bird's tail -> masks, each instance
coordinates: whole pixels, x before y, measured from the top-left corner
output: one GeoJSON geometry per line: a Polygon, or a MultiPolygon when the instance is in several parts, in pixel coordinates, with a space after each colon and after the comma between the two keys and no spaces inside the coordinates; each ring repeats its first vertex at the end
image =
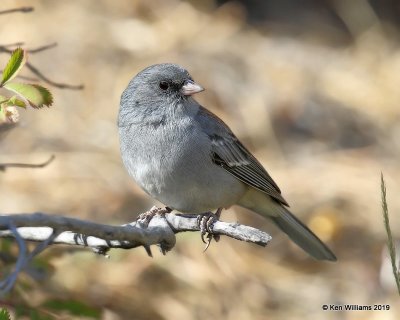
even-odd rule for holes
{"type": "Polygon", "coordinates": [[[296,244],[313,257],[319,260],[323,260],[336,261],[337,259],[333,252],[308,228],[287,209],[275,200],[264,194],[262,194],[263,198],[261,202],[256,200],[261,200],[260,197],[250,197],[258,203],[252,202],[250,206],[248,201],[243,201],[242,206],[252,210],[261,215],[272,220],[280,229],[288,235],[290,239],[294,241],[296,244]]]}
{"type": "Polygon", "coordinates": [[[280,208],[277,208],[278,214],[277,216],[269,216],[270,219],[298,245],[305,251],[315,258],[319,260],[325,260],[336,261],[337,259],[333,252],[329,248],[306,226],[298,219],[288,210],[284,206],[279,205],[280,208]]]}

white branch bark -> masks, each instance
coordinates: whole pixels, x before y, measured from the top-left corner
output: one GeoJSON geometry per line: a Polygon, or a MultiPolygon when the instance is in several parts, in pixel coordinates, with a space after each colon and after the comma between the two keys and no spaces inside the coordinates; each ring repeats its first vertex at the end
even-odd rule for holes
{"type": "MultiPolygon", "coordinates": [[[[176,242],[175,233],[190,231],[200,231],[197,215],[181,215],[162,212],[163,210],[154,207],[148,212],[140,216],[138,220],[122,226],[112,226],[71,218],[41,213],[0,215],[0,237],[11,237],[15,238],[19,248],[18,258],[14,270],[2,280],[0,278],[0,297],[10,291],[14,285],[18,275],[27,266],[34,256],[38,254],[52,244],[63,244],[89,247],[97,253],[107,256],[107,251],[112,248],[121,248],[128,249],[143,246],[151,257],[150,245],[158,244],[163,254],[172,249],[176,242]],[[39,243],[32,251],[28,252],[25,241],[35,241],[39,243]]],[[[238,224],[216,221],[212,227],[213,235],[225,235],[243,241],[251,242],[265,247],[272,238],[266,233],[251,227],[238,224]]]]}
{"type": "MultiPolygon", "coordinates": [[[[154,215],[149,222],[140,219],[131,223],[120,226],[113,226],[60,216],[41,213],[21,214],[0,215],[0,237],[15,237],[15,231],[9,226],[14,226],[20,238],[26,240],[44,242],[55,232],[56,234],[51,243],[92,247],[98,253],[104,254],[111,248],[122,248],[126,249],[144,246],[150,255],[149,245],[159,244],[163,253],[171,250],[176,242],[175,233],[200,230],[197,221],[197,215],[180,215],[169,213],[154,215]]],[[[238,224],[216,221],[213,226],[213,233],[217,235],[225,235],[238,240],[254,243],[265,247],[271,238],[267,233],[251,227],[238,224]]]]}

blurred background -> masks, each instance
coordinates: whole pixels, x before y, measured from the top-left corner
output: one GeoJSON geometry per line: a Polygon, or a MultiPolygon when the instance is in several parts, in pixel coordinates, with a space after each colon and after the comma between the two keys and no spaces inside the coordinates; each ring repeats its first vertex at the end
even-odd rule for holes
{"type": "MultiPolygon", "coordinates": [[[[400,2],[392,0],[309,0],[189,1],[167,0],[144,1],[76,0],[65,1],[1,0],[0,11],[22,6],[34,6],[34,12],[1,15],[0,46],[24,41],[23,48],[31,49],[55,42],[59,45],[53,49],[29,55],[29,61],[51,80],[75,85],[84,84],[84,90],[60,89],[44,83],[54,94],[55,104],[50,109],[21,111],[19,124],[11,130],[2,130],[0,137],[0,162],[43,162],[53,153],[56,160],[44,169],[11,169],[0,173],[0,213],[26,213],[39,211],[70,216],[112,224],[124,224],[157,203],[142,192],[127,174],[120,159],[116,121],[120,95],[131,78],[146,66],[161,62],[173,62],[184,66],[206,90],[195,98],[223,119],[265,166],[282,190],[294,213],[313,229],[338,255],[337,263],[319,262],[310,258],[267,221],[243,209],[234,207],[223,213],[222,220],[241,222],[269,232],[274,238],[266,248],[225,238],[211,246],[205,254],[199,233],[178,234],[176,248],[165,257],[154,248],[154,259],[148,258],[143,248],[127,251],[113,249],[109,260],[94,255],[90,251],[59,247],[49,249],[36,259],[36,268],[22,275],[14,292],[0,303],[14,310],[19,306],[48,312],[43,304],[51,298],[66,301],[79,301],[99,311],[101,319],[294,319],[399,319],[400,305],[387,253],[380,198],[380,173],[385,174],[393,235],[400,239],[400,166],[400,121],[399,112],[400,90],[400,2]],[[390,305],[390,311],[322,311],[323,304],[390,305]]],[[[0,57],[0,65],[4,66],[9,56],[3,53],[0,57]]],[[[21,73],[28,77],[36,77],[26,69],[21,73]]],[[[69,317],[60,315],[56,319],[73,319],[69,317]]]]}

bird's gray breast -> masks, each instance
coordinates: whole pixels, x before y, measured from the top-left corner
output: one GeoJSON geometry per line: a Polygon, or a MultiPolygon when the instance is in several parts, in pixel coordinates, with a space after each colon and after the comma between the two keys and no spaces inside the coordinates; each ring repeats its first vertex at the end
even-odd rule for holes
{"type": "Polygon", "coordinates": [[[203,131],[197,122],[188,117],[177,121],[163,121],[155,123],[135,124],[120,128],[121,151],[124,163],[129,173],[142,188],[150,195],[171,208],[186,212],[201,212],[220,207],[232,205],[236,198],[244,192],[244,186],[237,180],[223,169],[213,164],[211,156],[211,142],[208,136],[203,131]],[[221,183],[222,189],[217,185],[221,183]]]}

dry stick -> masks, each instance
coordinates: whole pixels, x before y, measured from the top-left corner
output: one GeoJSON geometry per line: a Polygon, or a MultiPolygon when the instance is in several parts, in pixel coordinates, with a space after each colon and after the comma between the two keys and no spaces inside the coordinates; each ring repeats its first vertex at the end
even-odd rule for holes
{"type": "MultiPolygon", "coordinates": [[[[0,215],[0,237],[14,237],[8,226],[11,223],[16,226],[19,234],[24,240],[43,241],[47,239],[55,228],[60,233],[52,243],[86,246],[94,248],[119,248],[128,249],[140,246],[149,246],[155,244],[160,244],[166,252],[172,249],[176,243],[175,234],[188,231],[200,231],[196,215],[190,216],[183,216],[170,213],[162,214],[156,214],[148,223],[140,220],[121,226],[113,226],[72,218],[41,213],[0,215]]],[[[255,228],[234,223],[229,223],[217,220],[212,227],[215,234],[225,235],[238,240],[254,243],[265,247],[271,238],[268,234],[255,228]]]]}
{"type": "Polygon", "coordinates": [[[25,242],[21,236],[19,234],[15,226],[11,221],[8,225],[8,227],[10,231],[15,238],[17,242],[19,250],[19,252],[17,260],[15,269],[11,274],[7,276],[4,280],[0,281],[0,296],[2,294],[1,293],[5,293],[11,290],[16,280],[19,273],[22,269],[25,264],[26,258],[27,250],[25,242]]]}
{"type": "MultiPolygon", "coordinates": [[[[62,89],[78,90],[82,90],[85,86],[81,84],[79,85],[71,85],[69,84],[56,82],[48,78],[34,66],[31,63],[27,62],[26,67],[35,75],[41,80],[52,86],[62,89]]],[[[53,48],[58,44],[56,43],[50,43],[52,44],[42,46],[35,49],[28,50],[28,53],[36,53],[53,48]]],[[[12,45],[0,45],[0,52],[12,53],[13,50],[7,48],[12,45]]]]}
{"type": "MultiPolygon", "coordinates": [[[[26,214],[0,215],[0,237],[12,237],[16,239],[20,250],[14,271],[0,282],[0,296],[10,291],[14,285],[18,275],[27,265],[33,257],[52,244],[65,244],[91,247],[96,253],[108,256],[107,251],[111,248],[119,248],[128,249],[143,246],[151,257],[150,245],[158,244],[163,254],[172,249],[176,242],[175,233],[190,231],[200,231],[197,214],[192,216],[167,213],[159,214],[154,212],[164,212],[158,208],[152,208],[149,212],[156,213],[149,219],[145,217],[129,224],[121,226],[110,226],[77,219],[51,215],[42,213],[26,214]],[[40,242],[38,246],[28,255],[25,242],[27,240],[40,242]]],[[[216,221],[213,225],[213,234],[224,235],[240,240],[254,243],[265,247],[272,238],[266,233],[251,227],[238,224],[216,221]]]]}
{"type": "Polygon", "coordinates": [[[0,296],[10,291],[13,287],[17,279],[18,275],[30,262],[33,258],[48,247],[59,233],[56,229],[50,234],[48,238],[38,244],[29,254],[24,240],[19,233],[16,227],[12,223],[8,226],[10,230],[17,241],[19,249],[19,253],[14,271],[4,279],[5,280],[0,281],[0,296]]]}
{"type": "MultiPolygon", "coordinates": [[[[4,44],[0,45],[0,52],[12,53],[15,48],[16,47],[20,47],[24,45],[26,43],[22,42],[18,42],[16,43],[8,44],[4,44]],[[7,49],[11,47],[14,49],[7,49]]],[[[26,49],[25,51],[31,54],[39,53],[40,52],[51,49],[57,46],[58,45],[56,42],[45,45],[32,49],[26,49]]]]}
{"type": "Polygon", "coordinates": [[[21,8],[16,8],[0,11],[0,14],[6,14],[18,12],[24,13],[28,13],[33,11],[34,9],[34,7],[19,7],[21,8]]]}
{"type": "Polygon", "coordinates": [[[63,83],[56,82],[51,80],[45,76],[35,67],[31,64],[30,63],[26,63],[26,67],[34,74],[40,79],[45,82],[55,87],[63,89],[78,90],[82,90],[84,87],[85,86],[81,84],[79,85],[71,85],[63,83]]]}
{"type": "Polygon", "coordinates": [[[24,42],[15,42],[17,43],[5,44],[0,45],[0,51],[3,52],[10,52],[5,48],[12,47],[19,47],[25,44],[24,42]]]}
{"type": "Polygon", "coordinates": [[[17,74],[16,78],[31,82],[38,82],[39,80],[38,78],[26,76],[18,75],[17,74]]]}
{"type": "MultiPolygon", "coordinates": [[[[30,54],[33,54],[48,50],[57,46],[58,44],[56,42],[45,45],[33,49],[29,49],[25,50],[30,54]]],[[[12,53],[13,50],[7,49],[11,46],[14,50],[15,47],[20,47],[24,45],[24,42],[16,42],[18,43],[0,45],[0,52],[12,53]]],[[[27,81],[31,81],[35,82],[39,81],[39,78],[29,77],[27,76],[17,75],[17,78],[22,79],[27,81]]]]}
{"type": "Polygon", "coordinates": [[[12,167],[19,168],[42,168],[50,164],[55,158],[54,154],[53,156],[52,154],[51,157],[46,161],[42,163],[38,164],[17,163],[0,163],[0,171],[4,171],[8,168],[12,167]]]}
{"type": "Polygon", "coordinates": [[[26,51],[31,54],[33,54],[47,50],[51,49],[57,46],[58,45],[55,41],[54,43],[52,43],[38,47],[34,49],[27,49],[26,51]]]}

